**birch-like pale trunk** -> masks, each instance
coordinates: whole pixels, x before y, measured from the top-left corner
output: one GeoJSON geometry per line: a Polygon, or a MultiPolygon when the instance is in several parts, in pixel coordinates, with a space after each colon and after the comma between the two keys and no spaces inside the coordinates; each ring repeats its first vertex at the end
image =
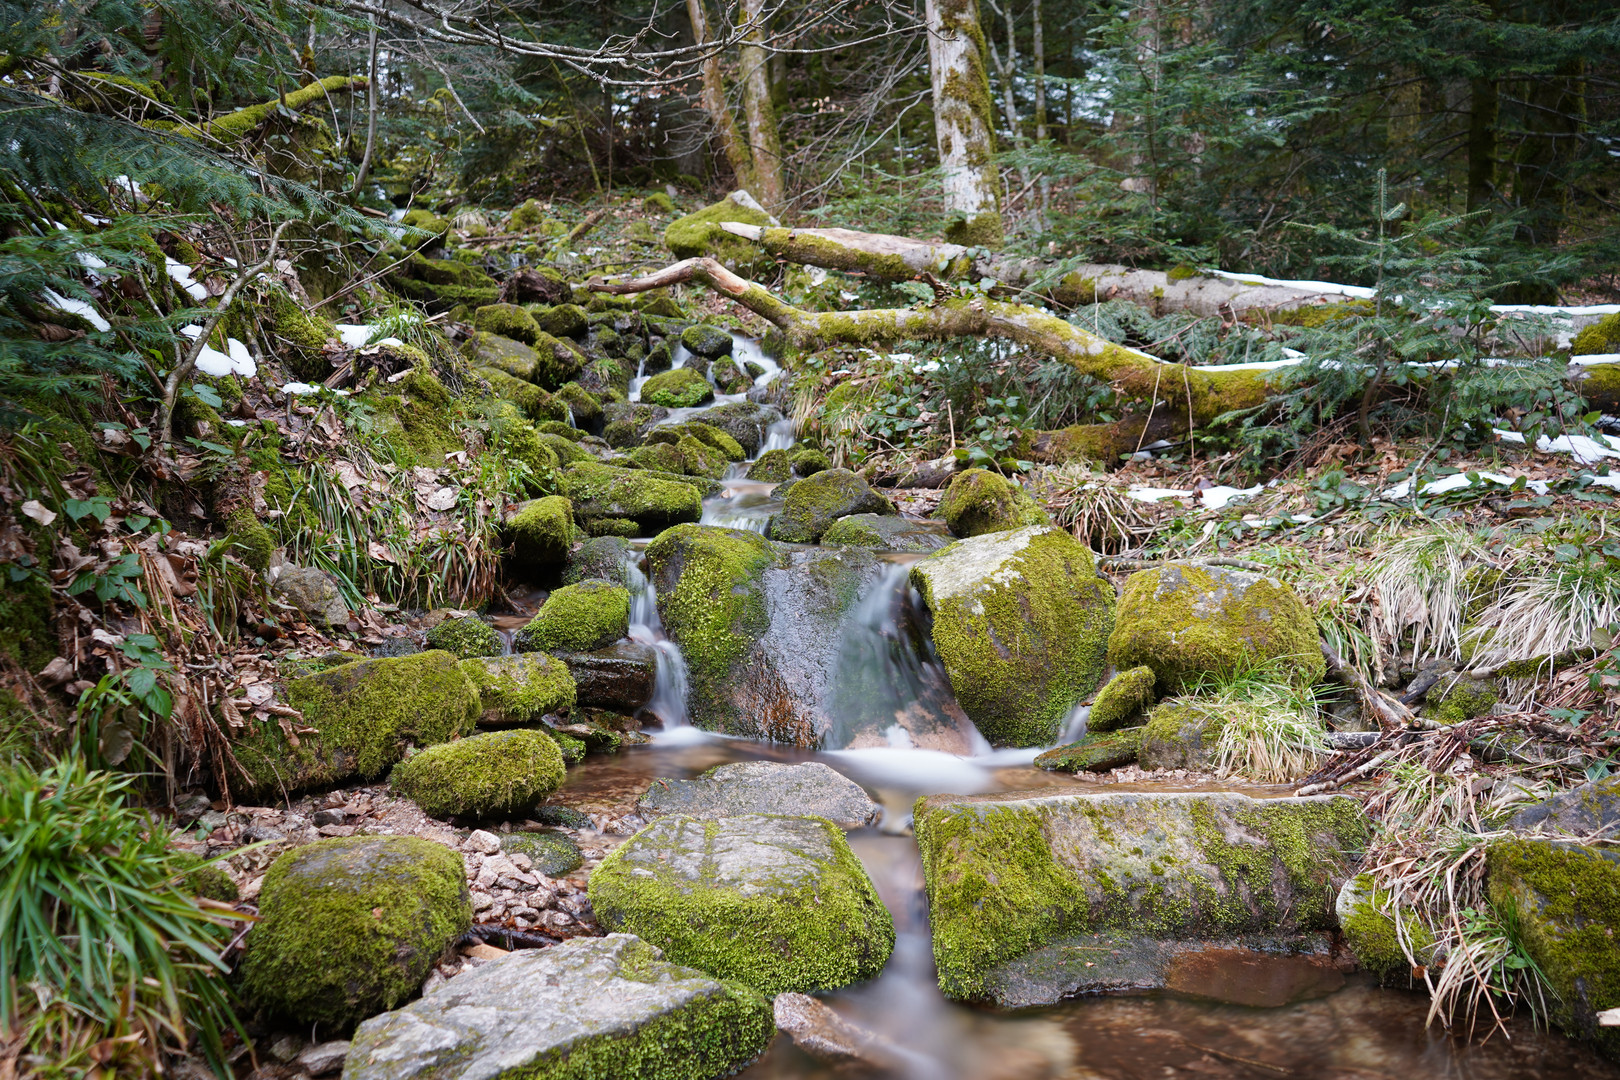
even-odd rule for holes
{"type": "MultiPolygon", "coordinates": [[[[754,189],[755,182],[752,156],[727,102],[718,49],[709,51],[701,63],[701,105],[715,128],[724,154],[734,174],[739,188],[754,189]]],[[[704,0],[686,0],[695,43],[701,46],[711,42],[704,0]]]]}
{"type": "Polygon", "coordinates": [[[740,67],[748,141],[752,157],[757,197],[772,214],[780,214],[785,202],[785,192],[781,164],[782,158],[775,111],[772,101],[767,54],[763,46],[765,0],[742,0],[739,13],[743,21],[743,38],[740,47],[740,67]]]}
{"type": "Polygon", "coordinates": [[[955,218],[947,228],[947,237],[955,242],[979,247],[999,247],[1005,239],[998,195],[999,179],[994,158],[993,110],[987,67],[988,52],[979,20],[977,0],[925,0],[936,137],[943,181],[945,210],[955,218]]]}

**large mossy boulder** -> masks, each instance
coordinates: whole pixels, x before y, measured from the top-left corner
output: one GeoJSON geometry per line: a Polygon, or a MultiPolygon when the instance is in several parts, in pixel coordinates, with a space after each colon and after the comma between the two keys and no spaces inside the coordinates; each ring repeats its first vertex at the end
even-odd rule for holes
{"type": "Polygon", "coordinates": [[[782,510],[771,519],[768,532],[772,539],[793,543],[815,543],[841,517],[859,514],[895,515],[897,511],[888,499],[872,489],[865,479],[847,469],[828,469],[795,483],[786,496],[782,510]]]}
{"type": "Polygon", "coordinates": [[[536,575],[565,562],[569,555],[574,537],[573,507],[569,499],[563,496],[548,496],[521,504],[505,519],[504,530],[511,543],[513,564],[523,574],[536,575]]]}
{"type": "Polygon", "coordinates": [[[568,665],[542,652],[529,652],[503,656],[472,658],[461,662],[461,669],[478,689],[481,711],[476,724],[485,728],[500,728],[539,721],[541,717],[571,706],[576,702],[576,684],[568,665]]]}
{"type": "Polygon", "coordinates": [[[1230,568],[1188,563],[1172,563],[1135,573],[1126,582],[1108,647],[1108,661],[1119,671],[1144,665],[1154,669],[1161,692],[1174,692],[1201,674],[1230,672],[1280,661],[1302,685],[1317,683],[1325,676],[1325,664],[1314,619],[1299,595],[1275,578],[1230,568]]]}
{"type": "Polygon", "coordinates": [[[737,1072],[767,1049],[776,1031],[771,1001],[756,991],[667,961],[658,949],[625,933],[579,938],[542,950],[523,950],[467,972],[402,1009],[368,1020],[355,1034],[344,1068],[344,1080],[442,1080],[450,1076],[516,1080],[607,1080],[710,1080],[737,1072]]]}
{"type": "Polygon", "coordinates": [[[985,469],[969,469],[955,474],[940,503],[939,512],[953,536],[963,538],[1035,525],[1051,524],[1051,518],[1019,484],[985,469]]]}
{"type": "Polygon", "coordinates": [[[396,765],[389,781],[394,789],[414,801],[426,813],[436,818],[509,816],[527,812],[558,788],[564,779],[565,765],[557,743],[546,734],[529,728],[483,733],[424,749],[396,765]]]}
{"type": "Polygon", "coordinates": [[[502,648],[500,636],[493,626],[474,616],[446,617],[430,629],[425,636],[428,649],[440,649],[452,653],[460,659],[500,656],[502,648]]]}
{"type": "Polygon", "coordinates": [[[693,485],[637,469],[627,469],[591,462],[582,462],[569,466],[564,473],[564,485],[582,522],[598,519],[628,519],[646,532],[653,533],[684,522],[698,522],[702,515],[702,491],[693,485]]]}
{"type": "Polygon", "coordinates": [[[527,310],[515,304],[501,303],[479,307],[475,312],[473,323],[477,331],[491,334],[533,346],[540,338],[542,328],[527,310]]]}
{"type": "Polygon", "coordinates": [[[763,251],[760,245],[725,231],[721,226],[722,221],[774,227],[779,223],[746,191],[735,191],[717,203],[671,222],[664,231],[664,243],[680,259],[711,256],[733,271],[746,277],[774,269],[774,259],[763,251]]]}
{"type": "Polygon", "coordinates": [[[1028,792],[976,797],[936,796],[920,800],[914,813],[941,989],[952,999],[988,999],[1009,1006],[1051,1003],[1080,991],[1101,989],[1096,980],[1113,943],[1146,940],[1214,941],[1251,935],[1281,944],[1291,936],[1336,928],[1334,900],[1368,839],[1368,824],[1357,801],[1333,796],[1254,799],[1237,793],[1194,792],[1037,795],[1028,792]]]}
{"type": "Polygon", "coordinates": [[[840,518],[822,534],[819,542],[826,547],[861,547],[883,551],[907,553],[931,553],[948,545],[952,538],[935,524],[894,516],[875,514],[856,514],[840,518]]]}
{"type": "Polygon", "coordinates": [[[933,618],[933,641],[961,706],[983,735],[997,746],[1036,746],[1054,743],[1073,707],[1096,688],[1104,669],[1105,644],[1114,619],[1114,589],[1097,575],[1092,552],[1062,529],[1052,526],[1028,526],[961,540],[912,565],[911,578],[933,618]]]}
{"type": "Polygon", "coordinates": [[[484,331],[480,331],[470,338],[463,350],[475,367],[493,369],[532,385],[540,359],[539,354],[529,344],[504,336],[484,331]]]}
{"type": "Polygon", "coordinates": [[[895,941],[892,919],[837,825],[820,818],[755,814],[707,820],[676,815],[655,821],[613,851],[592,873],[588,890],[599,924],[611,930],[632,933],[661,948],[672,959],[725,979],[734,979],[769,995],[839,988],[877,976],[887,961],[895,941]]]}
{"type": "Polygon", "coordinates": [[[564,586],[551,593],[535,617],[518,631],[514,638],[514,646],[524,651],[555,651],[586,652],[605,647],[627,636],[629,627],[630,595],[626,588],[605,580],[588,580],[564,586]]]}
{"type": "Polygon", "coordinates": [[[764,483],[779,484],[792,478],[792,471],[788,450],[779,448],[765,452],[749,464],[745,474],[747,479],[764,483]]]}
{"type": "Polygon", "coordinates": [[[733,343],[732,334],[718,327],[699,323],[687,327],[680,335],[680,342],[688,351],[697,356],[709,359],[715,359],[727,355],[732,351],[733,343]]]}
{"type": "Polygon", "coordinates": [[[752,814],[809,815],[824,818],[847,830],[875,824],[882,810],[859,785],[822,762],[786,763],[770,761],[747,761],[715,766],[693,779],[656,780],[638,802],[637,810],[646,821],[675,814],[704,819],[752,814]]]}
{"type": "Polygon", "coordinates": [[[641,387],[640,396],[643,402],[669,408],[691,408],[713,400],[714,388],[703,375],[689,367],[680,367],[651,376],[641,387]]]}
{"type": "Polygon", "coordinates": [[[1233,714],[1248,707],[1242,704],[1195,696],[1168,699],[1149,711],[1146,724],[1140,729],[1141,737],[1139,760],[1145,769],[1208,771],[1215,767],[1218,746],[1233,714]]]}
{"type": "Polygon", "coordinates": [[[266,873],[259,898],[260,918],[248,935],[240,972],[243,997],[271,1016],[301,1024],[321,1023],[329,1030],[344,1029],[365,1018],[397,1006],[416,994],[444,950],[472,924],[472,909],[461,856],[445,846],[415,837],[360,836],[324,839],[280,855],[266,873]]]}
{"type": "Polygon", "coordinates": [[[383,775],[412,746],[431,746],[471,732],[482,709],[478,690],[452,654],[439,649],[404,657],[359,660],[288,682],[287,701],[303,715],[295,734],[275,721],[260,724],[233,745],[233,752],[251,780],[250,790],[263,795],[339,783],[350,779],[373,780],[383,775]]]}
{"type": "Polygon", "coordinates": [[[1599,1025],[1597,1014],[1620,1006],[1620,947],[1613,928],[1620,925],[1620,853],[1610,848],[1544,840],[1516,839],[1493,844],[1487,851],[1487,894],[1495,911],[1516,915],[1520,943],[1536,963],[1556,997],[1549,1002],[1552,1020],[1571,1035],[1595,1041],[1599,1051],[1611,1059],[1620,1058],[1620,1028],[1599,1025]]]}

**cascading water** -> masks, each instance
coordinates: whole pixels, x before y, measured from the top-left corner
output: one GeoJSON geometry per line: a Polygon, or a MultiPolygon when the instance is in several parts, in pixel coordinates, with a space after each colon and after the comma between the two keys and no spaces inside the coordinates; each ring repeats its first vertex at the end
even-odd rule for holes
{"type": "Polygon", "coordinates": [[[659,717],[666,730],[690,726],[687,704],[688,681],[686,664],[679,648],[664,632],[658,611],[656,589],[652,581],[640,570],[638,558],[633,554],[625,563],[626,584],[631,594],[631,607],[629,635],[632,640],[652,646],[658,653],[653,697],[646,707],[648,711],[659,717]]]}

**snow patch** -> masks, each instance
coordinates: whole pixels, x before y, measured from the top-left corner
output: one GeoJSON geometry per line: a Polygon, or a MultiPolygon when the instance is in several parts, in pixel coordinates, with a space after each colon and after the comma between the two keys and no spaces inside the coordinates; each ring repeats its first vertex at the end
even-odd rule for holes
{"type": "Polygon", "coordinates": [[[111,329],[111,324],[88,302],[74,298],[65,297],[48,288],[43,288],[43,295],[50,306],[65,313],[75,315],[85,319],[97,330],[104,332],[111,329]]]}

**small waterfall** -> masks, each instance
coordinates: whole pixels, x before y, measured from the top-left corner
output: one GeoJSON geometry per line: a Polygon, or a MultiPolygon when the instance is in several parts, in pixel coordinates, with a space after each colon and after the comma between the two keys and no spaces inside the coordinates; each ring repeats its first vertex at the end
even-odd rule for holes
{"type": "Polygon", "coordinates": [[[771,492],[775,485],[761,482],[735,478],[727,481],[721,495],[704,501],[700,524],[764,533],[772,515],[782,507],[780,501],[772,499],[771,492]]]}
{"type": "Polygon", "coordinates": [[[657,606],[656,586],[640,569],[638,557],[634,553],[625,563],[626,584],[631,594],[631,606],[629,636],[634,641],[652,646],[657,652],[654,694],[646,709],[660,718],[666,730],[690,725],[687,703],[688,686],[687,667],[679,647],[664,632],[657,606]]]}
{"type": "Polygon", "coordinates": [[[793,422],[785,418],[770,425],[766,432],[760,448],[760,454],[775,450],[788,450],[794,445],[793,422]]]}

